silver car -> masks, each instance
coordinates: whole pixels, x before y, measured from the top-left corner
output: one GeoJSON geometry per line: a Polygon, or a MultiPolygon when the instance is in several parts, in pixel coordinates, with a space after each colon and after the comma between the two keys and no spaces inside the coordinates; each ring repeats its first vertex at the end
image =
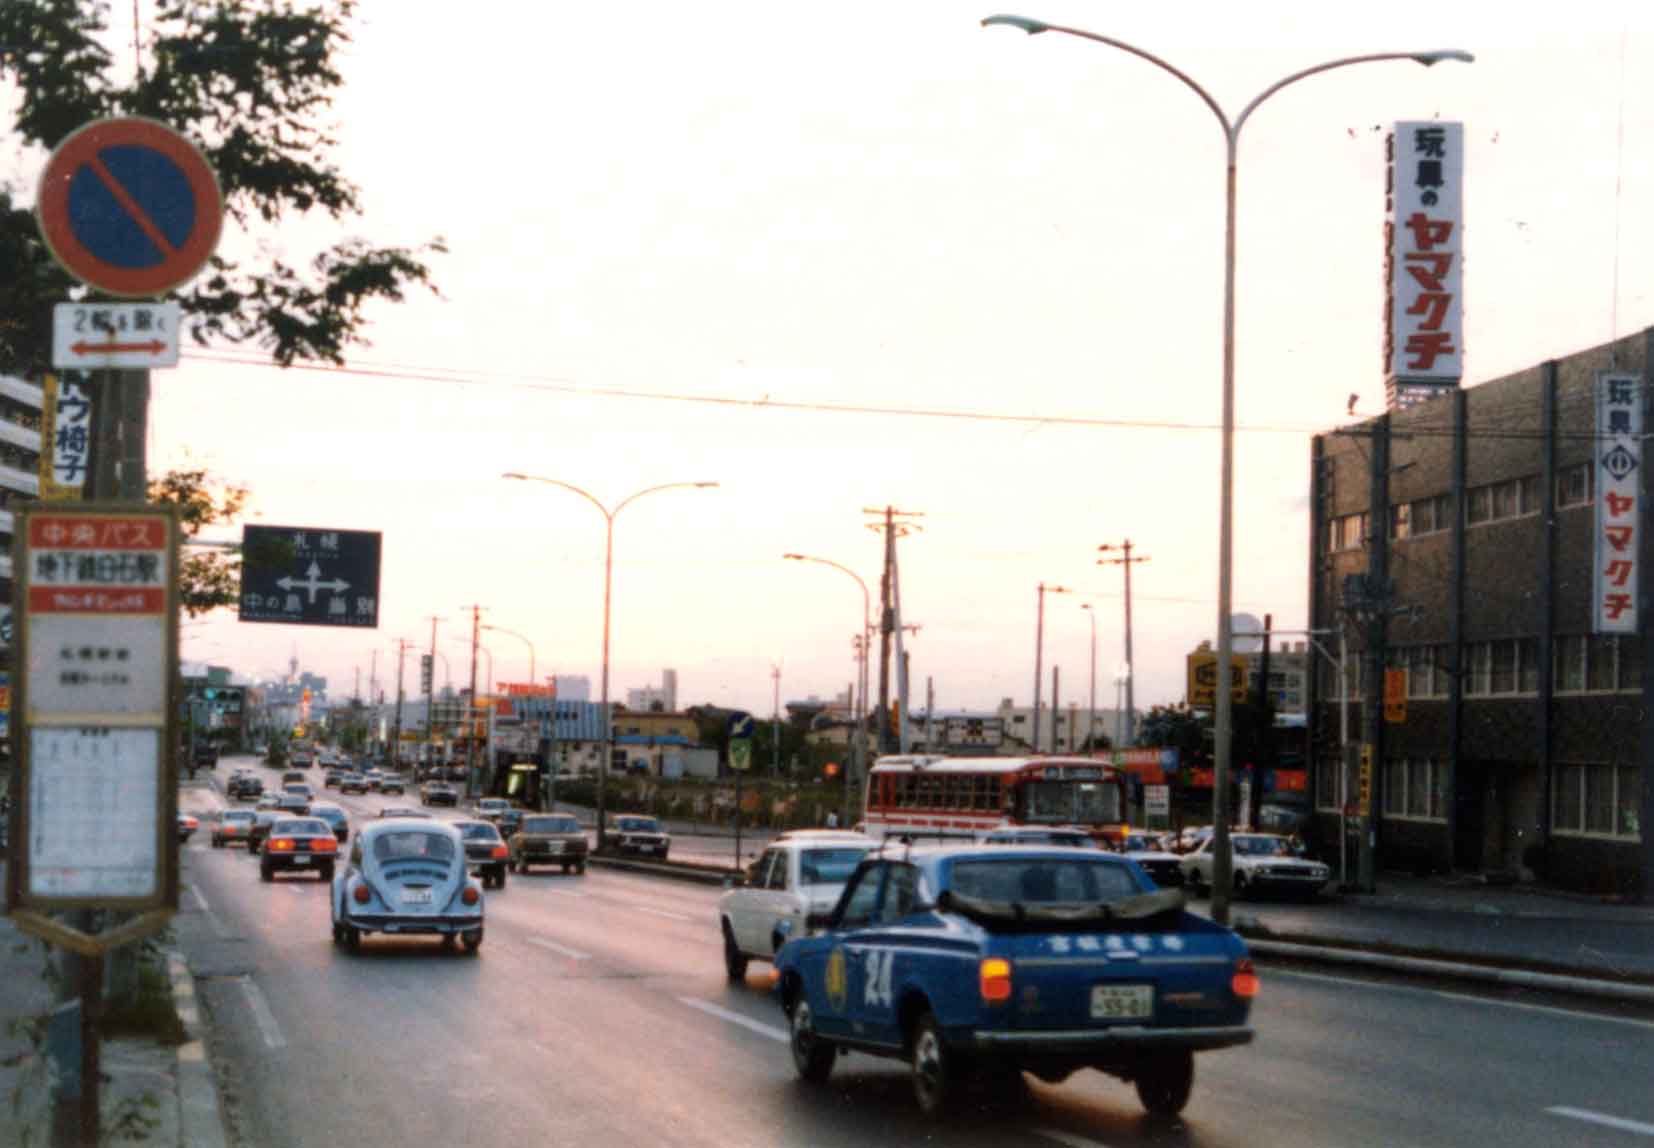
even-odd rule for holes
{"type": "Polygon", "coordinates": [[[451,947],[457,938],[472,955],[480,948],[484,934],[484,911],[481,882],[470,876],[461,832],[448,823],[422,818],[390,818],[372,822],[358,831],[343,872],[334,879],[332,893],[332,926],[334,943],[356,952],[365,934],[440,935],[444,947],[451,947]]]}

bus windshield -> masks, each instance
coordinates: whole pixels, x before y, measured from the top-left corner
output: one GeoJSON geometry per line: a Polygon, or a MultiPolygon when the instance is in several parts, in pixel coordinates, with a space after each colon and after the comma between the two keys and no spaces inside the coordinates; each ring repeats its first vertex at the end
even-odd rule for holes
{"type": "Polygon", "coordinates": [[[1107,783],[1055,780],[1030,781],[1022,786],[1023,800],[1022,820],[1027,823],[1109,824],[1123,822],[1119,786],[1107,783]]]}

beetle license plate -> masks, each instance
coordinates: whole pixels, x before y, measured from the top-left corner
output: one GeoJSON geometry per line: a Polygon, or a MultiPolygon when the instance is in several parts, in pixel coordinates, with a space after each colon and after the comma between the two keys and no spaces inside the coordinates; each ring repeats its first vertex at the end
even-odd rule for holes
{"type": "Polygon", "coordinates": [[[403,889],[401,899],[404,904],[430,904],[432,900],[432,892],[428,889],[403,889]]]}
{"type": "Polygon", "coordinates": [[[1153,1013],[1153,988],[1149,985],[1097,985],[1092,988],[1090,1012],[1093,1019],[1109,1020],[1142,1019],[1151,1017],[1153,1013]]]}

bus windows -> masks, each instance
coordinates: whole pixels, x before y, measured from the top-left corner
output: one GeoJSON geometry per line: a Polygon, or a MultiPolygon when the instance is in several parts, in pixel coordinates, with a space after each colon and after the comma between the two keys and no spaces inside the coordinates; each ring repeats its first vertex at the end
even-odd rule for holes
{"type": "Polygon", "coordinates": [[[1089,824],[1124,821],[1119,805],[1119,786],[1092,784],[1080,784],[1075,787],[1075,821],[1089,824]]]}

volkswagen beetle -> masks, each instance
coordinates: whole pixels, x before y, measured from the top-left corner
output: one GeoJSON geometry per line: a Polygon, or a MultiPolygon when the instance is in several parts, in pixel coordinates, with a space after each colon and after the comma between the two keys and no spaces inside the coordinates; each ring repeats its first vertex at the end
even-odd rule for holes
{"type": "Polygon", "coordinates": [[[374,821],[358,831],[343,872],[335,878],[332,890],[333,941],[351,951],[357,950],[364,935],[375,933],[391,935],[437,935],[448,948],[458,939],[468,953],[476,953],[484,937],[484,911],[481,882],[470,876],[461,831],[447,823],[421,818],[389,818],[374,821]]]}

